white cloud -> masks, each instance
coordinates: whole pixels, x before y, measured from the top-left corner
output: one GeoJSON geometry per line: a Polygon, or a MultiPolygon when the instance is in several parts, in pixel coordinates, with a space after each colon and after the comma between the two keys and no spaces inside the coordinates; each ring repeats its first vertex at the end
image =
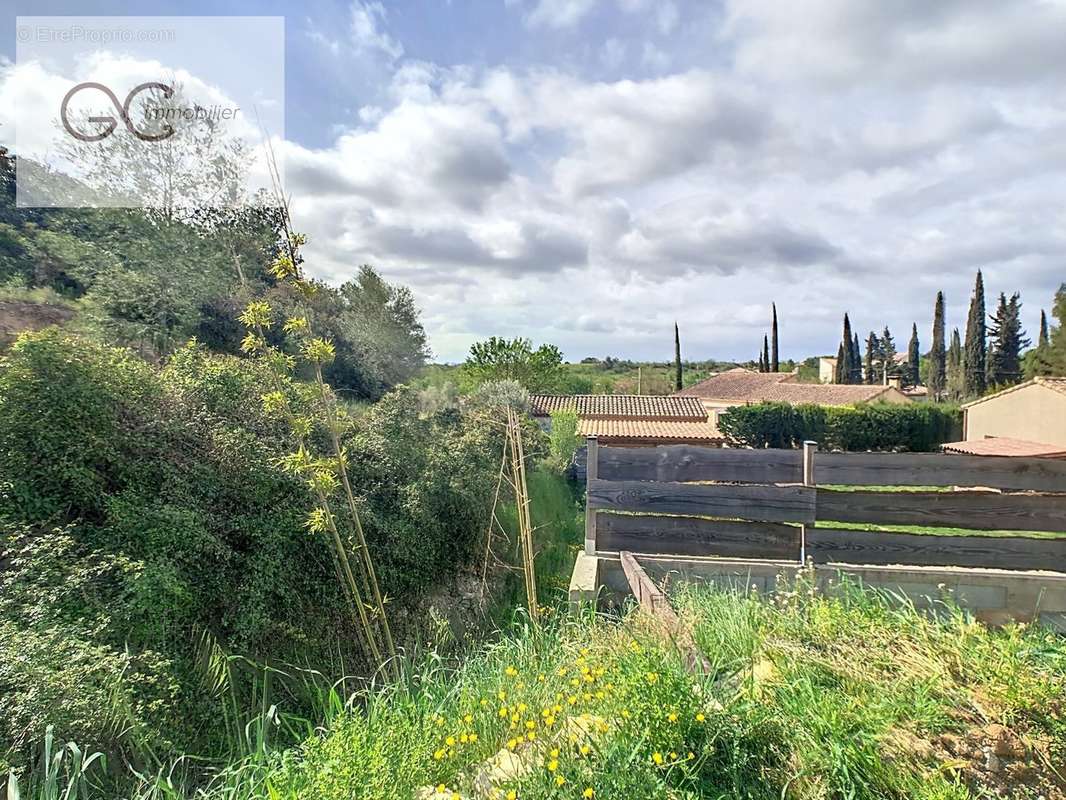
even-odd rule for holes
{"type": "Polygon", "coordinates": [[[393,59],[401,57],[405,51],[402,45],[381,29],[388,15],[381,1],[353,0],[349,9],[350,17],[350,31],[352,43],[357,50],[366,51],[379,51],[393,59]]]}
{"type": "Polygon", "coordinates": [[[579,24],[583,18],[589,14],[597,4],[597,0],[537,0],[535,7],[526,15],[525,20],[527,25],[532,28],[542,28],[563,29],[572,28],[579,24]]]}

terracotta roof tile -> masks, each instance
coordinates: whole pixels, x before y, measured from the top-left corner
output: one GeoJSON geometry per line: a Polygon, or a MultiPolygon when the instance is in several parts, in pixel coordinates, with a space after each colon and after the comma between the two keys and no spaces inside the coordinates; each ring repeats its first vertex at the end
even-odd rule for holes
{"type": "Polygon", "coordinates": [[[1034,442],[1006,437],[988,437],[983,439],[946,443],[941,446],[944,451],[951,453],[985,456],[1046,457],[1066,457],[1066,446],[1034,442]]]}
{"type": "Polygon", "coordinates": [[[719,400],[729,403],[757,402],[770,401],[794,403],[812,403],[826,405],[846,405],[872,401],[885,394],[897,392],[894,388],[880,385],[821,384],[796,383],[794,373],[760,373],[739,369],[721,373],[684,390],[679,394],[709,400],[719,400]]]}
{"type": "Polygon", "coordinates": [[[703,422],[707,417],[707,413],[698,398],[670,396],[621,395],[531,395],[530,399],[533,415],[545,416],[556,410],[575,410],[580,418],[621,419],[646,419],[703,422]]]}
{"type": "Polygon", "coordinates": [[[598,436],[601,441],[614,439],[634,441],[661,442],[698,442],[708,444],[723,443],[724,439],[714,424],[708,421],[698,422],[663,420],[619,419],[581,419],[578,425],[582,436],[598,436]]]}

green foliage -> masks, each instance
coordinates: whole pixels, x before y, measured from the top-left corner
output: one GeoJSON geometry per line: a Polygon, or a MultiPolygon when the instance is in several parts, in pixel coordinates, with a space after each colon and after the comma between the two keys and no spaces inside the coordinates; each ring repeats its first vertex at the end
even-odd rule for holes
{"type": "Polygon", "coordinates": [[[733,444],[761,448],[796,448],[808,439],[817,442],[824,448],[851,451],[882,450],[924,452],[937,450],[938,445],[958,437],[960,423],[960,413],[957,408],[924,403],[896,404],[879,403],[845,407],[834,407],[805,404],[761,403],[730,408],[719,415],[718,426],[733,444]]]}
{"type": "Polygon", "coordinates": [[[466,377],[474,386],[488,381],[515,380],[530,392],[550,392],[558,390],[563,380],[562,354],[555,345],[544,344],[534,350],[529,339],[518,338],[511,340],[495,337],[471,346],[470,353],[462,369],[466,377]]]}
{"type": "Polygon", "coordinates": [[[1019,293],[1015,292],[1008,300],[1004,293],[1000,294],[998,305],[989,329],[989,344],[987,358],[987,381],[990,386],[1001,387],[1010,385],[1020,382],[1022,378],[1021,352],[1032,343],[1025,337],[1020,318],[1021,305],[1019,293]]]}
{"type": "MultiPolygon", "coordinates": [[[[288,431],[262,400],[280,391],[300,414],[318,395],[291,379],[278,388],[266,363],[216,354],[191,343],[158,370],[129,353],[53,330],[24,335],[0,364],[0,521],[6,526],[0,546],[0,671],[0,760],[23,763],[49,723],[63,742],[71,737],[142,765],[148,751],[171,746],[211,755],[222,739],[214,682],[204,679],[199,644],[207,631],[225,652],[241,652],[255,658],[331,665],[338,659],[360,669],[355,637],[326,543],[305,531],[308,488],[276,465],[288,449],[288,431]],[[84,686],[85,700],[64,699],[63,693],[84,686]]],[[[498,432],[475,418],[452,410],[420,419],[414,391],[391,395],[359,419],[340,421],[354,485],[368,511],[367,534],[382,562],[384,582],[397,607],[474,555],[483,532],[498,460],[498,432]]]]}
{"type": "Polygon", "coordinates": [[[968,314],[963,352],[964,397],[969,398],[978,397],[984,393],[987,385],[987,376],[986,307],[982,272],[978,270],[972,295],[968,314]]]}
{"type": "Polygon", "coordinates": [[[938,401],[944,397],[946,390],[947,349],[945,334],[945,312],[943,292],[938,292],[935,303],[931,347],[928,358],[928,366],[925,381],[928,387],[930,398],[938,401]]]}
{"type": "Polygon", "coordinates": [[[1041,319],[1041,331],[1038,341],[1038,346],[1026,354],[1024,364],[1026,377],[1041,376],[1066,376],[1066,284],[1062,284],[1056,294],[1051,312],[1059,324],[1048,326],[1043,311],[1041,319]]]}
{"type": "MultiPolygon", "coordinates": [[[[543,629],[521,625],[452,666],[431,657],[391,692],[369,690],[323,736],[314,736],[255,778],[272,786],[272,797],[329,800],[417,796],[427,786],[470,797],[483,766],[503,748],[529,767],[497,776],[493,788],[525,798],[740,797],[767,800],[789,796],[820,798],[958,800],[987,795],[986,771],[969,772],[978,783],[970,788],[942,769],[944,759],[934,746],[939,734],[971,735],[969,718],[957,711],[978,702],[991,721],[1009,726],[1012,735],[1040,737],[1050,764],[1061,758],[1066,739],[1054,702],[1066,688],[1066,652],[1060,638],[1031,626],[993,630],[976,624],[948,600],[936,603],[942,614],[926,615],[893,599],[844,585],[825,597],[802,578],[767,601],[758,595],[685,586],[675,598],[712,668],[708,676],[691,675],[677,649],[634,619],[569,618],[543,629]],[[925,748],[899,746],[916,740],[925,748]]],[[[1053,781],[1052,770],[1036,761],[1032,778],[1053,781]]]]}
{"type": "Polygon", "coordinates": [[[550,413],[551,425],[549,436],[549,463],[554,469],[563,470],[568,468],[572,462],[575,454],[582,444],[582,438],[579,432],[579,420],[576,412],[569,410],[560,410],[550,413]]]}

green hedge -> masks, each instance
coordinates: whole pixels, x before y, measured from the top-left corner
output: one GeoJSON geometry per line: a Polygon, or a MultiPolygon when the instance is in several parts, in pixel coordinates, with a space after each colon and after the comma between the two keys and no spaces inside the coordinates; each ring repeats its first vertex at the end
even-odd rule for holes
{"type": "Polygon", "coordinates": [[[938,450],[940,444],[957,439],[961,434],[961,413],[959,407],[926,403],[892,404],[883,403],[842,407],[767,402],[731,408],[719,415],[718,426],[733,446],[749,446],[759,448],[799,448],[805,440],[815,441],[824,449],[851,451],[897,451],[928,452],[938,450]]]}

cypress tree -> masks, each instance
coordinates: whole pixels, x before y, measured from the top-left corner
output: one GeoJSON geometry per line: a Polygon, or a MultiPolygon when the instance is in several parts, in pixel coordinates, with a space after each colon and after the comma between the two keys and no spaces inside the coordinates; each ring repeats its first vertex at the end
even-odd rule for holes
{"type": "Polygon", "coordinates": [[[761,351],[760,351],[757,358],[757,371],[762,374],[765,370],[763,359],[763,355],[761,351]]]}
{"type": "Polygon", "coordinates": [[[779,372],[779,352],[778,329],[778,321],[776,307],[776,303],[772,303],[772,343],[770,365],[770,371],[774,373],[779,372]]]}
{"type": "Polygon", "coordinates": [[[847,382],[846,377],[846,372],[847,356],[844,347],[843,340],[838,347],[838,352],[834,369],[834,375],[833,382],[839,384],[847,382]]]}
{"type": "Polygon", "coordinates": [[[1008,301],[1005,293],[1001,293],[996,311],[990,318],[991,324],[989,331],[989,347],[987,359],[987,378],[990,385],[999,386],[1015,384],[1021,380],[1021,350],[1032,343],[1025,337],[1021,326],[1020,313],[1020,295],[1016,291],[1008,301]]]}
{"type": "Polygon", "coordinates": [[[920,383],[920,347],[919,343],[916,323],[912,323],[912,334],[908,346],[908,350],[907,373],[905,377],[906,384],[910,386],[918,386],[920,383]]]}
{"type": "Polygon", "coordinates": [[[854,365],[854,359],[851,327],[849,317],[845,312],[843,324],[843,333],[841,349],[841,356],[838,360],[837,365],[836,383],[847,384],[852,383],[852,377],[854,365]]]}
{"type": "Polygon", "coordinates": [[[875,333],[871,331],[868,336],[867,343],[865,361],[865,383],[872,384],[875,382],[874,377],[877,370],[876,362],[879,357],[880,347],[878,339],[875,333]]]}
{"type": "Polygon", "coordinates": [[[763,356],[764,372],[770,372],[770,362],[768,338],[764,333],[763,352],[763,356]]]}
{"type": "Polygon", "coordinates": [[[965,393],[965,378],[963,350],[958,329],[954,328],[952,334],[951,343],[946,356],[946,395],[949,400],[956,401],[962,399],[965,393]]]}
{"type": "Polygon", "coordinates": [[[963,366],[965,378],[964,396],[968,398],[977,397],[984,393],[987,385],[986,376],[986,318],[984,289],[982,273],[978,270],[968,316],[963,357],[963,366]]]}
{"type": "Polygon", "coordinates": [[[683,387],[683,379],[681,355],[678,324],[675,322],[675,391],[681,391],[683,387]]]}
{"type": "Polygon", "coordinates": [[[929,357],[929,366],[928,385],[930,397],[934,400],[942,400],[946,387],[946,356],[944,296],[942,291],[937,294],[935,306],[932,334],[932,345],[929,357]]]}
{"type": "Polygon", "coordinates": [[[1042,348],[1048,345],[1049,341],[1047,317],[1044,309],[1041,309],[1040,320],[1040,326],[1038,340],[1038,347],[1042,348]]]}
{"type": "Polygon", "coordinates": [[[861,384],[863,380],[862,368],[863,370],[861,350],[858,336],[856,332],[853,337],[852,348],[852,361],[850,378],[850,382],[854,384],[861,384]]]}
{"type": "Polygon", "coordinates": [[[886,383],[886,377],[897,374],[896,361],[897,350],[892,336],[888,327],[885,325],[880,342],[881,370],[878,376],[878,383],[886,383]]]}

